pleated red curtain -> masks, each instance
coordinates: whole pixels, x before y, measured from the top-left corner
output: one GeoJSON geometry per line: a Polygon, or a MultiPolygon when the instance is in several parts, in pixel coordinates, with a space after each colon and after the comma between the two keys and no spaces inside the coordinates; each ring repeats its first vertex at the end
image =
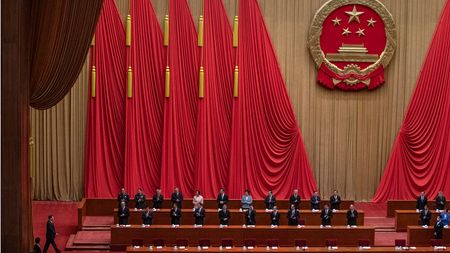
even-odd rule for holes
{"type": "Polygon", "coordinates": [[[91,68],[95,66],[96,72],[95,83],[90,82],[91,92],[88,101],[86,136],[85,177],[85,196],[90,197],[116,197],[119,190],[123,185],[123,175],[125,140],[125,119],[126,69],[125,32],[120,15],[113,0],[105,0],[97,25],[95,35],[95,45],[91,50],[91,68]]]}
{"type": "Polygon", "coordinates": [[[304,146],[302,137],[299,129],[274,50],[273,46],[265,25],[264,20],[256,0],[239,0],[239,25],[238,58],[237,64],[239,69],[238,96],[234,101],[233,108],[231,151],[231,161],[229,179],[229,192],[232,198],[239,198],[246,188],[250,189],[254,198],[262,198],[266,195],[268,190],[272,190],[278,198],[288,198],[293,188],[298,188],[304,198],[311,195],[316,186],[304,146]]]}
{"type": "Polygon", "coordinates": [[[435,198],[438,191],[442,190],[446,196],[450,196],[450,45],[449,41],[450,33],[450,2],[447,1],[438,24],[427,55],[421,71],[403,123],[397,137],[389,160],[386,166],[384,174],[373,200],[378,203],[391,199],[411,199],[417,197],[420,191],[425,191],[429,198],[435,198]]]}
{"type": "Polygon", "coordinates": [[[178,186],[185,195],[189,195],[193,194],[197,173],[195,169],[195,143],[198,91],[199,69],[199,50],[197,44],[197,32],[191,14],[187,0],[170,0],[169,15],[169,25],[168,66],[170,69],[170,82],[164,103],[164,119],[163,142],[161,176],[161,186],[164,194],[167,195],[172,192],[173,186],[178,186]]]}
{"type": "Polygon", "coordinates": [[[204,0],[204,31],[202,53],[201,61],[204,68],[204,79],[203,98],[199,98],[198,107],[196,147],[196,167],[198,172],[197,183],[197,188],[201,190],[203,195],[208,198],[212,198],[216,196],[218,191],[221,187],[226,187],[228,182],[230,152],[231,130],[231,119],[233,92],[233,83],[234,49],[232,43],[232,30],[222,0],[204,0]]]}
{"type": "Polygon", "coordinates": [[[164,71],[166,63],[165,49],[163,43],[163,34],[154,10],[151,1],[132,0],[130,8],[131,22],[131,44],[128,50],[128,60],[131,66],[132,78],[131,90],[126,101],[126,115],[125,158],[124,176],[125,186],[130,191],[134,191],[141,186],[145,192],[153,192],[160,184],[162,145],[164,87],[164,71]]]}

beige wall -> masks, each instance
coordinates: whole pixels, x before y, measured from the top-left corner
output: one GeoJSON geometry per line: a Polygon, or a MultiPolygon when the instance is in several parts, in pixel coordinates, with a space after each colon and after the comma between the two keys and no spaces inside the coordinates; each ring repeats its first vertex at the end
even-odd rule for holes
{"type": "MultiPolygon", "coordinates": [[[[369,200],[375,192],[397,133],[400,127],[429,43],[445,0],[381,0],[392,14],[397,26],[397,50],[385,74],[386,82],[382,87],[374,91],[347,92],[327,90],[316,84],[316,69],[306,46],[309,25],[316,10],[327,1],[323,0],[259,0],[261,9],[274,44],[299,125],[302,131],[309,158],[321,193],[328,196],[333,189],[338,189],[345,198],[360,200],[369,200]]],[[[83,186],[84,136],[87,91],[88,69],[84,68],[77,83],[67,97],[55,107],[46,111],[31,110],[31,135],[34,139],[32,150],[34,154],[31,166],[34,188],[34,197],[38,199],[78,199],[82,196],[83,186]]],[[[167,0],[151,0],[161,22],[167,11],[167,0]]],[[[196,23],[201,9],[201,0],[188,0],[196,23]]],[[[235,11],[235,0],[223,0],[231,21],[235,11]]],[[[128,7],[128,0],[115,0],[124,20],[128,7]]]]}

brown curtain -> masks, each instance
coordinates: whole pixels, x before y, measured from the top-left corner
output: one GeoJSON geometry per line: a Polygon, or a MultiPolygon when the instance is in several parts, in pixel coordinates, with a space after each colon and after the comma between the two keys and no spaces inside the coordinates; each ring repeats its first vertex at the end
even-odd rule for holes
{"type": "Polygon", "coordinates": [[[101,8],[103,0],[37,0],[33,2],[32,13],[33,27],[31,80],[30,87],[30,105],[37,109],[47,109],[54,106],[65,97],[75,82],[83,66],[101,8]]]}

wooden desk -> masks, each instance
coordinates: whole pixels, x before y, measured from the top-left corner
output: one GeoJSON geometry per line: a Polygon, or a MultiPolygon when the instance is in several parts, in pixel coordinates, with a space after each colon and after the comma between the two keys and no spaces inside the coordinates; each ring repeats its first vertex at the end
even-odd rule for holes
{"type": "MultiPolygon", "coordinates": [[[[394,217],[395,215],[395,210],[416,210],[416,200],[388,200],[387,203],[387,217],[394,217]]],[[[428,200],[429,209],[431,210],[435,210],[436,208],[435,204],[435,200],[428,200]]],[[[450,202],[446,202],[446,208],[450,208],[450,202]]]]}
{"type": "MultiPolygon", "coordinates": [[[[305,225],[320,225],[321,223],[320,212],[313,212],[310,210],[300,210],[300,219],[304,220],[305,225]]],[[[153,225],[170,225],[170,220],[169,209],[162,209],[158,211],[153,212],[153,225]]],[[[219,221],[217,209],[205,209],[206,213],[205,218],[205,225],[218,225],[219,221]]],[[[230,209],[231,214],[230,225],[240,225],[245,224],[245,215],[237,209],[230,209]]],[[[347,226],[347,220],[346,211],[338,211],[333,213],[332,224],[338,226],[347,226]]],[[[130,209],[129,224],[138,225],[142,225],[142,210],[130,209]]],[[[257,210],[256,222],[260,225],[270,225],[270,213],[266,212],[263,210],[257,210]]],[[[188,225],[193,225],[194,223],[193,209],[183,209],[181,221],[181,224],[188,225]]],[[[288,225],[287,210],[280,210],[280,225],[288,225]]],[[[357,223],[359,227],[364,225],[364,211],[358,211],[358,218],[357,223]]],[[[118,223],[117,207],[114,211],[114,224],[118,223]]]]}
{"type": "MultiPolygon", "coordinates": [[[[434,239],[433,231],[434,231],[433,227],[424,228],[421,226],[408,226],[407,229],[407,239],[408,245],[415,246],[430,246],[431,244],[431,240],[434,239]]],[[[448,246],[450,243],[450,233],[449,229],[444,229],[443,234],[443,243],[448,246]]]]}
{"type": "Polygon", "coordinates": [[[232,239],[235,246],[243,246],[243,240],[251,239],[255,241],[258,246],[265,246],[268,239],[274,239],[278,240],[280,246],[293,246],[295,239],[306,239],[308,246],[324,246],[327,239],[336,239],[339,246],[357,246],[359,239],[369,240],[370,244],[373,245],[375,232],[373,227],[368,227],[348,228],[344,226],[337,226],[329,228],[320,228],[317,226],[308,226],[301,228],[285,226],[281,226],[277,228],[271,228],[268,226],[257,226],[254,228],[244,228],[241,226],[230,226],[226,228],[220,228],[217,226],[205,226],[201,228],[196,228],[187,225],[176,228],[165,225],[156,225],[149,227],[143,227],[140,225],[132,225],[129,227],[118,227],[114,225],[111,228],[111,250],[125,250],[127,246],[131,245],[133,239],[142,239],[146,245],[152,244],[154,239],[163,239],[168,246],[173,246],[177,239],[186,239],[191,246],[197,246],[199,239],[210,239],[212,246],[217,246],[221,243],[222,239],[232,239]]]}
{"type": "MultiPolygon", "coordinates": [[[[158,252],[177,253],[182,252],[189,253],[208,252],[212,253],[235,252],[252,252],[257,253],[278,252],[295,253],[302,252],[302,250],[296,250],[295,247],[280,247],[276,250],[268,250],[264,247],[257,247],[252,250],[244,250],[240,247],[234,247],[228,250],[224,249],[219,249],[219,247],[211,247],[206,250],[199,250],[195,247],[189,247],[185,249],[181,250],[182,249],[177,250],[172,247],[166,247],[159,249],[154,248],[151,251],[148,247],[136,248],[130,246],[126,247],[126,253],[143,252],[158,252]]],[[[393,253],[404,252],[395,249],[394,247],[373,247],[370,249],[363,250],[358,247],[340,247],[336,250],[331,251],[324,247],[310,247],[305,251],[310,252],[322,253],[337,252],[378,252],[393,253]]],[[[418,247],[414,250],[409,250],[416,253],[434,252],[434,247],[418,247]]],[[[439,252],[450,252],[450,249],[443,251],[440,250],[439,252]]]]}
{"type": "MultiPolygon", "coordinates": [[[[414,210],[396,210],[395,213],[395,227],[397,232],[404,231],[402,232],[406,231],[408,226],[415,226],[419,225],[420,219],[420,213],[419,213],[414,210]]],[[[430,220],[430,225],[434,225],[437,215],[436,211],[431,211],[432,215],[431,222],[430,220]]]]}

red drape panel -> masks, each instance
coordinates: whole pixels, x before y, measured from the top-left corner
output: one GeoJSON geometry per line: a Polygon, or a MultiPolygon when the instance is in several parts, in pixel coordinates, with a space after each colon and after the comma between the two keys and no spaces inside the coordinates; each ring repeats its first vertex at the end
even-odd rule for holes
{"type": "Polygon", "coordinates": [[[150,1],[132,0],[130,11],[132,23],[131,45],[129,52],[128,59],[131,63],[133,73],[132,98],[127,98],[126,107],[126,120],[125,163],[124,174],[125,186],[130,192],[142,186],[145,192],[153,191],[160,183],[160,177],[162,146],[163,108],[164,88],[165,50],[163,44],[163,35],[153,7],[150,1]]]}
{"type": "Polygon", "coordinates": [[[434,198],[439,190],[443,190],[446,196],[450,196],[450,45],[449,41],[450,35],[450,2],[447,1],[438,24],[426,58],[417,82],[416,87],[403,123],[394,145],[390,158],[386,166],[384,175],[372,201],[381,202],[390,199],[408,199],[415,198],[420,191],[425,191],[430,198],[434,198]]]}
{"type": "Polygon", "coordinates": [[[198,105],[197,130],[196,167],[198,171],[198,187],[206,198],[212,198],[216,196],[218,191],[221,187],[226,187],[228,179],[229,167],[231,132],[231,119],[233,92],[233,86],[234,52],[232,44],[232,34],[231,27],[222,0],[204,0],[204,44],[202,48],[202,61],[205,73],[204,90],[204,98],[200,98],[198,105]]]}
{"type": "Polygon", "coordinates": [[[171,192],[174,186],[180,187],[180,190],[188,196],[193,193],[195,186],[195,179],[196,175],[194,159],[198,92],[199,68],[199,50],[197,44],[197,34],[187,1],[185,0],[170,0],[169,15],[169,28],[168,65],[170,68],[170,98],[165,98],[164,105],[164,126],[161,177],[161,186],[164,194],[167,195],[171,192]]]}
{"type": "Polygon", "coordinates": [[[229,190],[231,197],[236,198],[242,195],[244,188],[249,188],[254,198],[263,198],[270,189],[280,198],[288,198],[293,188],[298,188],[302,196],[308,197],[316,187],[301,135],[271,41],[258,5],[257,0],[239,0],[239,37],[238,54],[239,76],[239,97],[235,99],[233,107],[232,137],[231,148],[231,164],[229,180],[229,190]]]}
{"type": "Polygon", "coordinates": [[[115,197],[123,184],[125,118],[126,70],[125,30],[119,13],[113,0],[105,0],[98,22],[95,35],[95,45],[91,53],[91,65],[96,65],[96,97],[89,96],[88,103],[86,138],[85,177],[85,193],[87,197],[115,197]]]}

